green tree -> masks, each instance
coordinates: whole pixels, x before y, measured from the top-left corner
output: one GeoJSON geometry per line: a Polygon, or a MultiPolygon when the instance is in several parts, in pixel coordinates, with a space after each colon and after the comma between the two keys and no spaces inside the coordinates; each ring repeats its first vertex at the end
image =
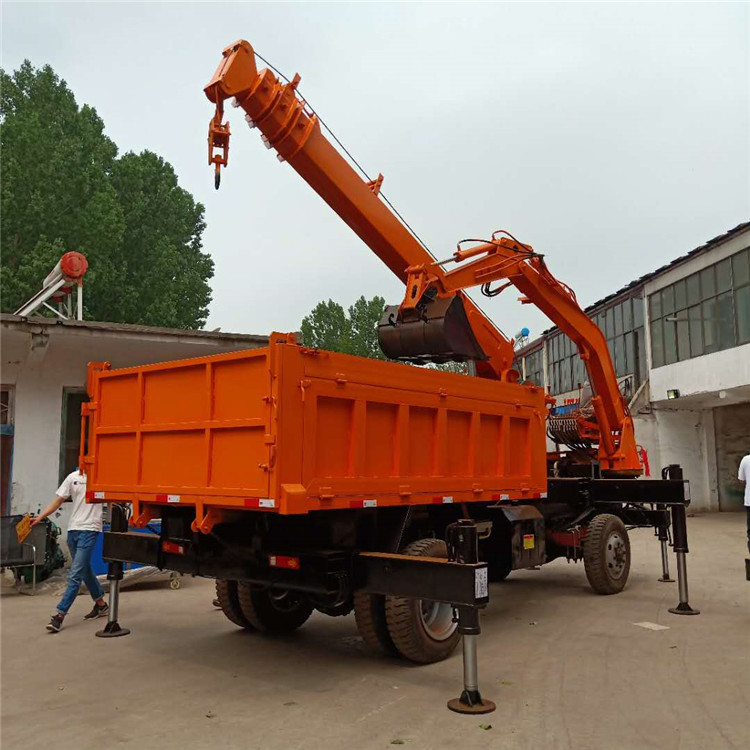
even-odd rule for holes
{"type": "Polygon", "coordinates": [[[301,322],[302,343],[307,346],[378,359],[385,359],[378,343],[377,334],[377,324],[382,316],[385,305],[383,298],[377,296],[368,301],[362,296],[345,312],[341,305],[331,300],[319,303],[301,322]]]}
{"type": "Polygon", "coordinates": [[[332,351],[347,353],[351,353],[351,326],[343,307],[330,299],[326,302],[320,301],[309,315],[305,316],[301,324],[302,343],[306,346],[332,351]]]}
{"type": "Polygon", "coordinates": [[[429,367],[443,372],[447,372],[456,374],[467,375],[471,374],[468,363],[464,362],[447,362],[445,363],[437,363],[429,365],[429,367]]]}
{"type": "Polygon", "coordinates": [[[2,311],[13,311],[38,290],[42,280],[65,250],[79,250],[89,259],[85,299],[86,317],[102,320],[190,328],[203,326],[207,315],[213,264],[209,256],[201,251],[201,236],[204,228],[203,207],[179,187],[172,167],[153,153],[127,154],[117,159],[117,147],[104,133],[104,124],[90,105],[77,106],[73,93],[49,66],[36,70],[27,60],[10,76],[0,69],[0,110],[2,159],[0,169],[2,223],[0,276],[2,311]]]}
{"type": "Polygon", "coordinates": [[[385,301],[382,297],[376,296],[367,301],[362,295],[348,310],[351,332],[352,352],[358,355],[376,359],[386,359],[378,343],[377,326],[384,313],[385,301]]]}
{"type": "Polygon", "coordinates": [[[138,155],[129,152],[116,161],[112,170],[112,181],[123,213],[124,229],[120,252],[115,255],[120,279],[118,305],[124,320],[155,323],[178,328],[201,327],[206,321],[211,294],[207,280],[213,276],[213,261],[202,250],[201,236],[204,229],[203,206],[195,202],[190,194],[178,186],[177,177],[171,165],[152,152],[145,151],[138,155]]]}

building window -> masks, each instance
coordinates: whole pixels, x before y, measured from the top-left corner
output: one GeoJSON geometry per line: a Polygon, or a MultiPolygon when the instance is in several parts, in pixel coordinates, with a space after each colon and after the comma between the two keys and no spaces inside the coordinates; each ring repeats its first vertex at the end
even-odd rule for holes
{"type": "Polygon", "coordinates": [[[13,425],[13,408],[12,387],[3,386],[0,390],[0,426],[8,426],[13,425]]]}
{"type": "Polygon", "coordinates": [[[543,370],[543,349],[540,348],[534,352],[526,355],[524,358],[525,376],[525,381],[533,383],[538,386],[544,387],[543,370]]]}
{"type": "Polygon", "coordinates": [[[61,441],[59,478],[60,483],[69,474],[78,468],[81,433],[81,405],[89,400],[85,390],[77,388],[64,388],[62,404],[61,441]]]}
{"type": "MultiPolygon", "coordinates": [[[[618,377],[633,376],[633,385],[637,388],[646,376],[645,343],[643,321],[643,297],[635,296],[620,301],[603,310],[592,315],[592,319],[599,327],[605,335],[615,371],[618,377]]],[[[549,371],[548,369],[550,394],[556,395],[578,389],[588,378],[584,365],[578,354],[577,348],[569,338],[559,332],[548,340],[549,371]]]]}
{"type": "Polygon", "coordinates": [[[737,344],[750,343],[750,247],[732,257],[732,271],[734,295],[734,305],[736,320],[737,344]]]}
{"type": "Polygon", "coordinates": [[[750,249],[746,248],[738,253],[650,295],[649,302],[653,367],[659,367],[750,342],[750,249]]]}
{"type": "Polygon", "coordinates": [[[12,483],[12,466],[14,419],[14,395],[13,386],[1,386],[0,391],[0,515],[4,516],[10,514],[10,502],[12,483]]]}

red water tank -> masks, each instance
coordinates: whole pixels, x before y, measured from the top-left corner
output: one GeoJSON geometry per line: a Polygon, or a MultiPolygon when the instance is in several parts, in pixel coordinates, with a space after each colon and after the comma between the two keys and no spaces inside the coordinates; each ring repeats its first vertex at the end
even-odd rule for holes
{"type": "Polygon", "coordinates": [[[86,258],[83,254],[76,251],[71,251],[64,254],[60,261],[60,271],[65,278],[71,280],[79,280],[84,276],[88,268],[88,263],[86,258]]]}

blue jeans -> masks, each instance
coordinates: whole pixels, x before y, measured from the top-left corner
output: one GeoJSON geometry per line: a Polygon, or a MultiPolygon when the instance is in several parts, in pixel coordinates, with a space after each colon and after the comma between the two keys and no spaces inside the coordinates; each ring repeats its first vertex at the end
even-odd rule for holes
{"type": "Polygon", "coordinates": [[[72,561],[67,589],[57,607],[58,612],[64,615],[68,612],[79,592],[81,582],[84,581],[94,601],[102,598],[104,592],[93,571],[91,564],[92,554],[100,532],[80,530],[72,530],[67,533],[67,543],[72,557],[72,561]]]}

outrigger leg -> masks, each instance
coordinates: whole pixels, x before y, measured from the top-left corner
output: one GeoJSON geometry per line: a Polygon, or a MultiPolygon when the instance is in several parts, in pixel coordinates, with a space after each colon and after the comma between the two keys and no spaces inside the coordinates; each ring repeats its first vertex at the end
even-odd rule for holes
{"type": "Polygon", "coordinates": [[[660,543],[662,567],[662,577],[657,580],[660,582],[675,582],[670,576],[668,550],[668,530],[666,526],[660,526],[658,529],[658,538],[660,543]]]}
{"type": "MultiPolygon", "coordinates": [[[[686,555],[688,551],[686,516],[686,508],[684,504],[680,504],[671,506],[673,534],[673,544],[676,556],[679,599],[678,605],[667,610],[671,613],[681,615],[699,615],[700,611],[691,607],[688,598],[688,587],[686,563],[686,555]]],[[[668,467],[669,480],[683,480],[682,469],[677,465],[668,467]]]]}
{"type": "MultiPolygon", "coordinates": [[[[107,578],[110,583],[108,620],[105,628],[95,633],[96,637],[108,638],[124,636],[130,633],[130,629],[121,627],[118,622],[119,594],[119,588],[123,575],[123,563],[119,561],[109,561],[107,578]]],[[[126,532],[128,524],[124,506],[112,504],[111,531],[116,532],[126,532]]]]}
{"type": "MultiPolygon", "coordinates": [[[[448,701],[447,705],[450,710],[460,713],[475,714],[490,713],[496,709],[495,702],[482,698],[478,685],[477,639],[480,632],[478,607],[460,606],[456,608],[458,613],[458,630],[463,634],[463,690],[460,697],[448,701]]],[[[447,534],[449,557],[461,563],[475,564],[479,562],[478,555],[478,529],[472,520],[462,519],[448,527],[447,534]]],[[[484,586],[488,585],[485,579],[484,586]]]]}

